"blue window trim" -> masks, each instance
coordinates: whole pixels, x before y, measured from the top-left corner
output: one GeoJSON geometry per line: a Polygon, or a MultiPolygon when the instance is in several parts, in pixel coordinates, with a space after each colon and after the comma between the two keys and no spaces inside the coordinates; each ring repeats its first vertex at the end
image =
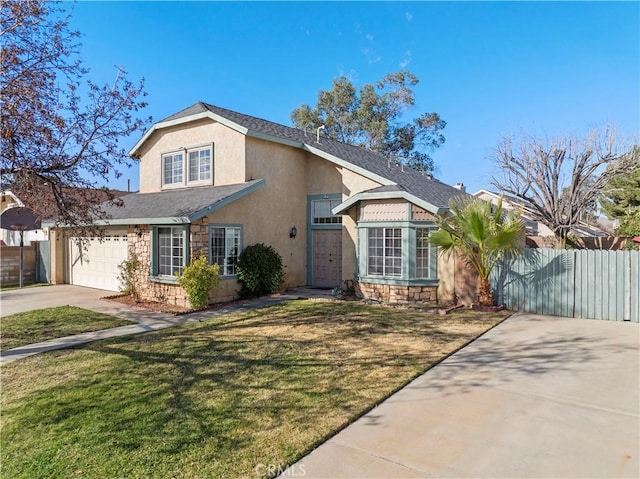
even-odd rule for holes
{"type": "MultiPolygon", "coordinates": [[[[208,228],[208,255],[209,263],[212,264],[213,258],[211,244],[212,230],[215,228],[236,228],[240,229],[239,249],[238,254],[242,252],[244,248],[244,233],[242,224],[216,223],[209,223],[208,228]]],[[[232,279],[237,278],[237,274],[231,275],[224,275],[220,274],[220,278],[223,280],[228,279],[232,279]]]]}
{"type": "Polygon", "coordinates": [[[188,266],[190,256],[189,231],[190,233],[189,225],[170,225],[150,225],[151,234],[150,235],[150,272],[149,281],[154,282],[172,284],[178,284],[175,276],[163,275],[158,274],[158,255],[159,253],[157,249],[158,241],[158,228],[181,228],[183,237],[183,267],[188,266]]]}
{"type": "Polygon", "coordinates": [[[365,283],[370,283],[400,285],[430,286],[439,284],[437,266],[437,247],[432,244],[429,249],[429,270],[430,274],[428,278],[416,278],[416,228],[426,228],[432,231],[438,230],[436,224],[431,221],[369,221],[357,223],[358,252],[357,271],[365,274],[358,275],[358,280],[365,283]],[[368,235],[366,231],[371,228],[400,228],[402,232],[402,273],[400,277],[367,275],[368,255],[368,235]]]}

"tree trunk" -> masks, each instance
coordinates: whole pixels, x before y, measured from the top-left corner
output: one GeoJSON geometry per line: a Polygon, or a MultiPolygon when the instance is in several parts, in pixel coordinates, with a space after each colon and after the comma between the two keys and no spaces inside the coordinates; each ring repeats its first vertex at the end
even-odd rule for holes
{"type": "Polygon", "coordinates": [[[481,305],[486,306],[493,306],[494,302],[488,276],[487,278],[481,277],[481,281],[479,295],[479,301],[481,305]]]}

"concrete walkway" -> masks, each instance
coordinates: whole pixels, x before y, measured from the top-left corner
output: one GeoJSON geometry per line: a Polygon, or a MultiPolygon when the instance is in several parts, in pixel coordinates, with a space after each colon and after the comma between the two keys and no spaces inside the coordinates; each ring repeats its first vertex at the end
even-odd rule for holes
{"type": "MultiPolygon", "coordinates": [[[[155,312],[137,308],[131,308],[117,302],[101,299],[116,293],[107,291],[68,285],[53,285],[13,290],[0,293],[0,301],[1,315],[4,316],[37,309],[67,305],[76,306],[128,320],[135,324],[74,335],[23,346],[0,352],[0,365],[52,350],[63,349],[98,340],[158,330],[190,323],[213,319],[224,315],[251,310],[305,297],[313,297],[314,293],[302,294],[297,293],[278,295],[231,303],[227,306],[180,316],[155,312]]],[[[325,294],[319,292],[320,297],[325,294]]]]}
{"type": "Polygon", "coordinates": [[[640,447],[639,397],[640,357],[640,324],[574,319],[517,314],[427,372],[285,471],[281,477],[330,478],[431,478],[435,477],[548,478],[638,478],[640,447]]]}

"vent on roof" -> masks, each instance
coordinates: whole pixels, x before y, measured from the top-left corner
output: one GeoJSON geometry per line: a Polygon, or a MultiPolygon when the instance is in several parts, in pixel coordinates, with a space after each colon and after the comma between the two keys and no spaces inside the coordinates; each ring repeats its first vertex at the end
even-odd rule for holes
{"type": "Polygon", "coordinates": [[[466,188],[464,184],[462,183],[456,183],[454,187],[459,190],[463,192],[466,192],[466,188]]]}

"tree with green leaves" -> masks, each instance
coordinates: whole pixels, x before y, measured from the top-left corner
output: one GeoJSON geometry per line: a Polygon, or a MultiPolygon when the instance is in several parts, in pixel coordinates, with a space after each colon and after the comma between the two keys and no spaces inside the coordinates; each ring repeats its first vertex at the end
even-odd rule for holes
{"type": "Polygon", "coordinates": [[[599,201],[603,211],[609,219],[616,219],[620,220],[620,224],[616,229],[616,234],[622,236],[636,236],[640,235],[640,146],[634,146],[627,156],[631,158],[632,165],[623,171],[620,171],[609,179],[600,196],[599,201]]]}
{"type": "Polygon", "coordinates": [[[521,251],[524,234],[524,226],[519,212],[514,210],[507,212],[502,208],[502,199],[499,200],[497,206],[477,198],[464,198],[451,201],[450,214],[442,217],[438,220],[439,230],[430,236],[430,242],[438,246],[442,254],[450,256],[454,253],[460,254],[477,273],[480,279],[479,303],[484,306],[493,306],[494,300],[489,281],[489,277],[497,262],[506,255],[517,256],[521,251]]]}
{"type": "Polygon", "coordinates": [[[291,118],[294,126],[301,129],[314,130],[324,125],[326,134],[334,140],[366,148],[399,161],[408,166],[421,171],[430,172],[435,168],[431,155],[432,151],[441,146],[445,140],[442,132],[446,124],[436,112],[424,113],[409,122],[404,122],[404,117],[414,105],[415,101],[413,89],[419,81],[415,75],[406,70],[388,74],[375,84],[366,84],[358,91],[353,83],[344,76],[334,79],[332,90],[319,91],[316,105],[312,107],[304,104],[292,111],[291,118]]]}
{"type": "Polygon", "coordinates": [[[0,32],[2,43],[0,77],[0,132],[0,179],[26,206],[43,215],[54,211],[59,222],[69,226],[85,226],[97,216],[105,217],[98,205],[104,200],[115,200],[115,195],[100,186],[121,175],[121,168],[130,166],[130,161],[121,141],[131,134],[144,131],[151,118],[138,118],[138,113],[145,108],[143,81],[133,84],[122,69],[101,86],[85,79],[88,72],[78,56],[80,34],[69,27],[69,16],[60,3],[43,0],[6,0],[1,3],[0,32]]]}

